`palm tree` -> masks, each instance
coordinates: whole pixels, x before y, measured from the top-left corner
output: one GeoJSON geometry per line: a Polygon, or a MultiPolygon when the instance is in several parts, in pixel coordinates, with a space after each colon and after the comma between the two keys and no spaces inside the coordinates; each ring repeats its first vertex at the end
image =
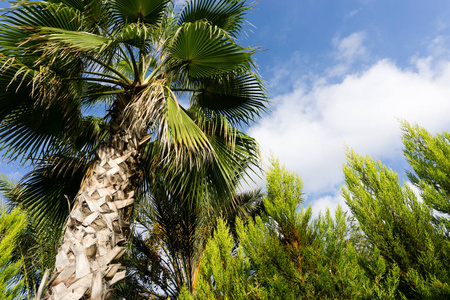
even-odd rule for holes
{"type": "MultiPolygon", "coordinates": [[[[15,2],[11,8],[4,11],[0,35],[0,139],[9,159],[29,162],[37,169],[22,180],[22,185],[31,189],[23,193],[30,212],[43,220],[48,216],[64,219],[64,207],[70,212],[47,292],[47,299],[109,299],[113,285],[124,278],[125,272],[118,261],[125,251],[124,245],[129,235],[129,219],[137,194],[144,193],[163,175],[181,193],[189,189],[189,201],[200,201],[212,192],[231,195],[235,176],[257,165],[258,153],[255,141],[238,130],[235,126],[253,121],[267,107],[264,87],[255,73],[252,59],[255,49],[242,47],[236,43],[243,26],[244,15],[251,7],[243,0],[191,0],[176,14],[171,0],[58,0],[33,2],[15,2]],[[55,182],[48,182],[50,193],[36,183],[53,177],[55,182]],[[181,106],[183,101],[189,102],[188,109],[181,106]],[[76,175],[74,182],[66,182],[72,175],[76,175]],[[39,203],[37,195],[45,195],[39,203]],[[74,185],[78,191],[71,195],[74,185]]],[[[48,226],[49,221],[42,221],[40,226],[48,226]]]]}

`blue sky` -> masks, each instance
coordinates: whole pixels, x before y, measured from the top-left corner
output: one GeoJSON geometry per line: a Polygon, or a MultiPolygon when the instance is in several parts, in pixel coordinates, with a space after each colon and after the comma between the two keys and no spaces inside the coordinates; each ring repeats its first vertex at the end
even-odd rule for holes
{"type": "MultiPolygon", "coordinates": [[[[260,0],[248,16],[248,21],[255,26],[249,26],[243,44],[257,46],[264,50],[256,54],[260,72],[266,82],[272,102],[272,113],[265,116],[247,131],[261,143],[263,155],[266,159],[272,153],[291,170],[298,172],[304,181],[305,198],[312,204],[316,212],[326,206],[333,208],[343,201],[339,194],[339,188],[342,181],[342,165],[345,161],[345,147],[352,148],[362,154],[369,154],[381,159],[401,174],[406,166],[402,155],[399,119],[418,123],[433,132],[450,129],[450,92],[450,1],[382,0],[260,0]]],[[[0,171],[18,178],[22,171],[16,167],[7,167],[3,164],[0,171]]]]}
{"type": "Polygon", "coordinates": [[[285,1],[265,0],[257,4],[249,17],[250,22],[256,27],[248,40],[249,45],[258,45],[266,51],[257,54],[260,71],[266,82],[273,101],[272,113],[248,130],[262,146],[264,156],[268,157],[271,153],[290,169],[296,171],[303,178],[305,197],[317,212],[327,206],[333,208],[338,204],[344,204],[339,192],[342,181],[342,165],[345,161],[345,148],[349,147],[362,154],[368,154],[380,159],[402,175],[407,166],[402,155],[401,135],[399,119],[421,125],[433,132],[449,129],[450,123],[446,113],[450,108],[450,23],[448,17],[450,10],[450,1],[431,1],[399,0],[395,1],[349,0],[336,1],[326,0],[285,1]]]}

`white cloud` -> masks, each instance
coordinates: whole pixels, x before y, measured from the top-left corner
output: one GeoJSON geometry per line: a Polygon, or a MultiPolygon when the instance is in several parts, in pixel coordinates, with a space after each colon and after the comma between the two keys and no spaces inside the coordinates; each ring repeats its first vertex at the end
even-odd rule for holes
{"type": "Polygon", "coordinates": [[[364,42],[366,38],[366,34],[363,32],[355,32],[346,37],[342,38],[338,36],[333,39],[332,43],[334,48],[333,57],[336,62],[337,63],[327,70],[327,74],[329,78],[340,76],[347,74],[350,69],[355,63],[363,61],[367,61],[370,57],[369,52],[365,46],[364,47],[364,42]]]}
{"type": "Polygon", "coordinates": [[[347,61],[354,61],[355,59],[363,57],[367,55],[367,50],[363,44],[366,37],[363,32],[356,32],[346,37],[341,39],[342,38],[337,37],[333,39],[333,44],[336,49],[336,54],[337,59],[347,61]]]}
{"type": "MultiPolygon", "coordinates": [[[[339,83],[328,84],[326,78],[317,79],[310,90],[300,86],[290,93],[276,96],[273,100],[276,104],[272,114],[250,129],[248,133],[259,141],[266,156],[272,151],[275,156],[290,169],[299,173],[303,180],[305,192],[311,194],[328,194],[335,195],[343,177],[341,167],[345,160],[345,145],[362,154],[367,154],[391,161],[403,160],[399,119],[417,123],[432,131],[439,131],[449,128],[450,94],[450,62],[435,62],[431,59],[421,59],[412,69],[402,69],[389,60],[380,60],[363,72],[345,75],[339,83]]],[[[342,51],[348,53],[359,53],[351,45],[358,45],[354,42],[347,42],[342,51]]],[[[321,203],[333,203],[337,201],[335,196],[323,198],[321,203]]]]}
{"type": "Polygon", "coordinates": [[[350,213],[349,208],[345,202],[345,200],[342,196],[338,190],[333,194],[331,195],[326,195],[314,200],[312,204],[311,204],[313,212],[313,216],[316,217],[321,213],[322,215],[326,213],[327,208],[332,212],[332,216],[334,216],[333,212],[334,212],[339,205],[341,206],[344,212],[348,210],[348,214],[350,213]]]}

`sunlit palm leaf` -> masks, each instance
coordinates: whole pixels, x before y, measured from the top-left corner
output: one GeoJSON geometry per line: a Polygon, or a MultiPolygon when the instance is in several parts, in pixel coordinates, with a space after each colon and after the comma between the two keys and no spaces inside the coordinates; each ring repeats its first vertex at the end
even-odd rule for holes
{"type": "Polygon", "coordinates": [[[88,24],[93,27],[95,33],[95,28],[108,28],[112,23],[110,12],[110,8],[107,4],[106,6],[104,1],[100,0],[52,0],[48,2],[50,2],[59,4],[62,3],[66,6],[73,9],[77,10],[80,14],[89,17],[84,19],[85,24],[88,24]]]}
{"type": "Polygon", "coordinates": [[[167,128],[165,132],[165,139],[169,141],[173,141],[175,150],[184,151],[202,152],[205,157],[212,155],[207,152],[211,151],[208,139],[203,132],[185,111],[173,98],[169,97],[167,100],[167,109],[165,117],[167,128]]]}
{"type": "Polygon", "coordinates": [[[115,39],[119,41],[138,48],[142,50],[149,46],[146,40],[150,38],[150,28],[142,24],[138,23],[131,23],[133,24],[128,24],[124,26],[114,33],[115,39]]]}
{"type": "Polygon", "coordinates": [[[61,4],[62,3],[37,2],[32,3],[22,3],[7,10],[10,16],[8,18],[8,23],[26,29],[32,29],[38,27],[50,27],[76,31],[80,29],[82,25],[82,17],[79,11],[61,4]]]}
{"type": "Polygon", "coordinates": [[[163,13],[166,7],[171,1],[167,0],[155,0],[151,1],[145,0],[115,0],[111,1],[112,11],[118,23],[124,24],[135,23],[140,22],[148,24],[153,24],[157,22],[161,19],[163,13]]]}
{"type": "Polygon", "coordinates": [[[82,12],[86,10],[88,4],[94,2],[100,2],[97,0],[98,1],[93,0],[95,1],[75,0],[53,0],[48,2],[57,3],[62,3],[69,7],[74,8],[79,11],[82,12]]]}
{"type": "Polygon", "coordinates": [[[223,29],[233,36],[241,31],[244,19],[243,17],[247,10],[251,9],[251,6],[247,5],[245,1],[225,0],[189,0],[181,13],[179,21],[180,25],[188,22],[192,23],[197,21],[206,19],[213,25],[223,29]]]}
{"type": "Polygon", "coordinates": [[[76,50],[80,50],[93,51],[101,52],[107,48],[114,41],[112,39],[99,35],[92,34],[87,32],[73,31],[65,30],[57,28],[41,27],[39,35],[41,37],[46,37],[49,41],[58,43],[59,44],[65,44],[70,47],[76,50]]]}
{"type": "Polygon", "coordinates": [[[183,24],[175,36],[173,44],[170,49],[170,54],[172,55],[175,65],[179,65],[186,72],[188,76],[196,78],[212,76],[241,68],[247,70],[250,66],[250,61],[251,52],[242,47],[238,46],[224,31],[205,22],[197,22],[195,23],[187,23],[183,24]]]}
{"type": "Polygon", "coordinates": [[[164,148],[155,143],[148,146],[142,159],[146,169],[153,170],[156,168],[160,169],[168,177],[172,187],[182,193],[188,193],[189,201],[200,201],[205,198],[208,194],[216,196],[223,199],[233,194],[235,189],[238,185],[237,179],[240,174],[249,176],[258,170],[259,154],[257,144],[255,140],[235,129],[231,128],[227,125],[225,120],[219,118],[212,120],[194,118],[195,121],[205,134],[210,144],[214,154],[212,159],[201,156],[197,158],[198,165],[194,165],[189,161],[190,157],[186,156],[175,158],[177,152],[172,152],[166,153],[164,148]],[[177,164],[169,163],[177,160],[177,164]]]}
{"type": "Polygon", "coordinates": [[[34,3],[19,5],[6,10],[8,14],[8,22],[1,24],[3,28],[0,32],[0,49],[7,49],[14,52],[15,57],[20,53],[24,54],[26,53],[31,54],[34,49],[31,48],[37,43],[29,41],[29,38],[38,32],[38,27],[49,27],[75,31],[80,29],[83,23],[80,13],[74,9],[65,6],[61,4],[56,4],[44,2],[36,2],[34,3]],[[31,49],[27,53],[26,49],[31,49]]]}

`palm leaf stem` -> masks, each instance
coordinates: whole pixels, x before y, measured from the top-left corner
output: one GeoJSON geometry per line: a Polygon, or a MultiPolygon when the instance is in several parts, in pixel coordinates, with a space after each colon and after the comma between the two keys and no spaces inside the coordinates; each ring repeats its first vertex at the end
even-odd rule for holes
{"type": "Polygon", "coordinates": [[[162,65],[163,64],[161,64],[157,66],[152,72],[145,80],[143,83],[144,84],[148,84],[155,76],[159,71],[161,69],[162,65]]]}
{"type": "Polygon", "coordinates": [[[125,47],[129,54],[130,55],[126,57],[129,57],[131,60],[131,64],[134,75],[134,80],[136,83],[139,77],[138,72],[138,68],[136,60],[134,56],[133,50],[131,48],[128,44],[124,44],[125,47]]]}
{"type": "Polygon", "coordinates": [[[141,84],[143,83],[145,74],[146,74],[146,71],[144,55],[141,49],[139,49],[139,59],[138,70],[139,78],[138,76],[139,81],[137,81],[141,84]]]}
{"type": "MultiPolygon", "coordinates": [[[[122,53],[123,57],[123,58],[133,70],[133,74],[135,74],[135,66],[132,61],[131,62],[129,57],[121,45],[119,45],[118,50],[122,53]]],[[[134,59],[133,60],[134,62],[134,59]]]]}
{"type": "Polygon", "coordinates": [[[196,89],[180,88],[172,88],[171,90],[175,92],[201,92],[204,90],[200,89],[196,89]]]}
{"type": "Polygon", "coordinates": [[[84,74],[94,75],[102,77],[107,77],[111,79],[119,81],[120,79],[120,78],[115,76],[99,72],[87,71],[83,71],[84,74]]]}
{"type": "Polygon", "coordinates": [[[100,78],[95,78],[77,77],[70,77],[63,80],[70,81],[72,80],[77,81],[93,81],[98,82],[109,83],[117,85],[123,87],[123,88],[127,88],[128,86],[122,82],[117,80],[104,79],[100,78]]]}
{"type": "Polygon", "coordinates": [[[197,265],[194,275],[194,280],[192,288],[192,293],[195,293],[195,290],[197,282],[198,277],[197,275],[199,272],[201,264],[202,258],[202,257],[201,255],[197,265]]]}
{"type": "Polygon", "coordinates": [[[123,74],[107,64],[106,64],[103,62],[94,58],[90,58],[92,61],[98,64],[108,70],[117,75],[128,84],[132,84],[131,80],[123,74]]]}
{"type": "Polygon", "coordinates": [[[121,94],[125,92],[122,90],[115,90],[113,91],[107,91],[103,92],[93,93],[86,94],[86,96],[95,96],[110,95],[121,94]]]}

